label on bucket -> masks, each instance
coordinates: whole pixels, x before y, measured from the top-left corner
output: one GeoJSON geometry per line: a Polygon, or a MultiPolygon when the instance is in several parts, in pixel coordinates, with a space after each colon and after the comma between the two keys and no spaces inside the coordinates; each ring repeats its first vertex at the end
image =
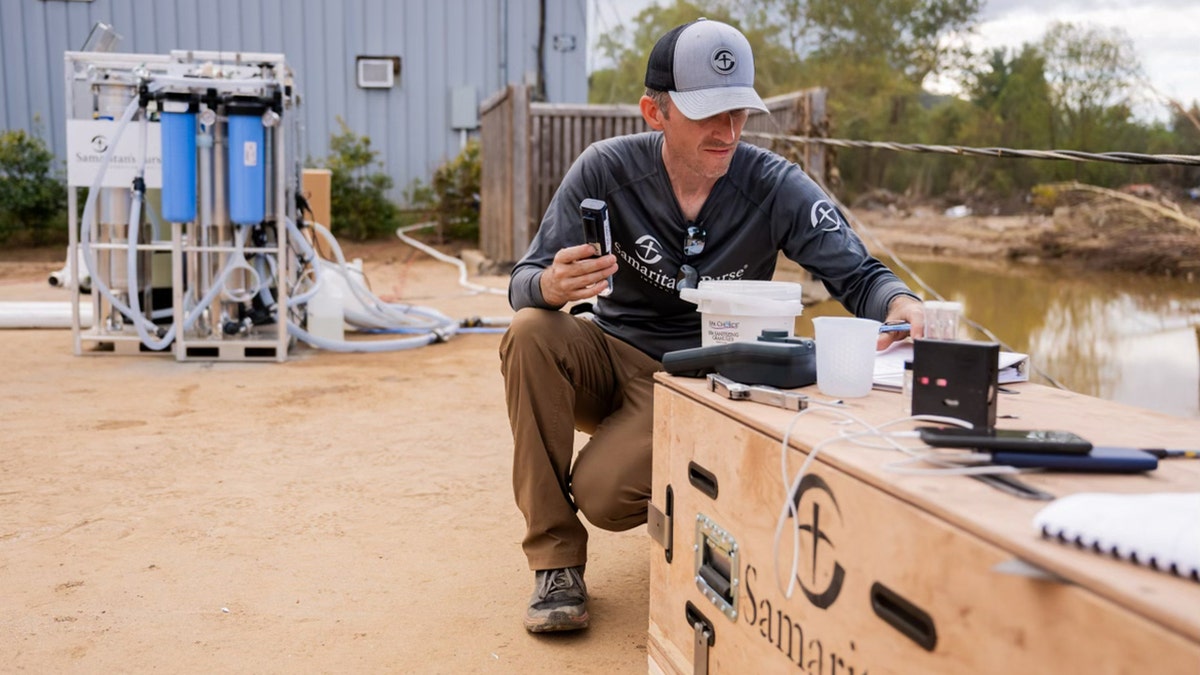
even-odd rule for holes
{"type": "Polygon", "coordinates": [[[722,345],[742,341],[755,342],[764,330],[774,330],[785,331],[789,336],[793,334],[794,317],[767,317],[703,314],[702,319],[702,346],[722,345]]]}

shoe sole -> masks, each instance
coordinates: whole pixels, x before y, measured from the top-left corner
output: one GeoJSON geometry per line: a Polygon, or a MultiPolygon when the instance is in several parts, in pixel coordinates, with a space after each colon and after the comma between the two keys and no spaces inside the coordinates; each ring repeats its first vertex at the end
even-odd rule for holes
{"type": "Polygon", "coordinates": [[[529,632],[534,633],[561,632],[578,630],[588,628],[589,618],[587,613],[577,617],[572,617],[560,612],[552,612],[543,619],[532,619],[526,618],[524,622],[525,629],[529,632]]]}

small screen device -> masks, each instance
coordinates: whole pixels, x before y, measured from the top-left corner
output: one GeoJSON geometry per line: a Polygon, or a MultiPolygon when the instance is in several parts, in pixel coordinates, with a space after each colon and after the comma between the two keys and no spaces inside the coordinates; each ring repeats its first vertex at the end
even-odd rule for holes
{"type": "Polygon", "coordinates": [[[933,447],[968,448],[991,452],[1043,453],[1080,455],[1088,453],[1093,447],[1091,442],[1071,432],[1058,430],[975,429],[928,427],[919,427],[917,430],[922,441],[933,447]]]}
{"type": "MultiPolygon", "coordinates": [[[[587,198],[580,203],[580,210],[584,234],[584,241],[594,249],[594,258],[611,253],[612,243],[610,225],[607,206],[604,201],[592,198],[587,198]]],[[[607,288],[599,294],[606,297],[612,292],[613,284],[613,279],[611,275],[607,280],[607,288]]]]}

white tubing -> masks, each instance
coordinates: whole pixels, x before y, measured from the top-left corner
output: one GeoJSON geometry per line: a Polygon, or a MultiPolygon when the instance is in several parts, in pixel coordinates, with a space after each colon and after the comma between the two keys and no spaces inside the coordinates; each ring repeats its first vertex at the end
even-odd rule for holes
{"type": "MultiPolygon", "coordinates": [[[[127,259],[126,263],[130,316],[141,341],[149,349],[160,351],[169,345],[174,336],[174,325],[162,339],[152,336],[140,318],[145,317],[140,305],[141,288],[138,283],[138,268],[137,264],[139,228],[143,193],[135,188],[127,233],[127,259]]],[[[157,333],[157,328],[152,321],[146,321],[157,333]]],[[[145,118],[143,115],[143,127],[145,118]]]]}
{"type": "MultiPolygon", "coordinates": [[[[62,268],[51,273],[48,278],[48,284],[53,287],[59,287],[69,290],[75,288],[75,281],[72,277],[72,267],[69,257],[70,251],[68,247],[66,262],[62,268]]],[[[86,272],[82,250],[77,247],[75,270],[82,275],[79,288],[85,292],[90,292],[92,284],[90,276],[86,272]]]]}
{"type": "Polygon", "coordinates": [[[468,274],[465,263],[461,260],[444,254],[406,235],[408,231],[432,227],[437,224],[430,221],[396,229],[397,237],[409,245],[422,251],[440,261],[455,265],[459,270],[459,284],[464,287],[480,293],[488,293],[500,295],[507,295],[507,290],[493,288],[473,283],[468,281],[468,274]]]}
{"type": "Polygon", "coordinates": [[[80,247],[88,275],[92,279],[94,288],[116,309],[136,324],[139,320],[148,324],[147,328],[155,328],[154,324],[143,316],[135,315],[127,305],[114,296],[102,278],[96,274],[96,263],[90,240],[90,232],[94,216],[96,200],[101,189],[101,184],[114,150],[126,126],[138,109],[139,101],[135,98],[130,102],[121,118],[98,169],[96,178],[90,189],[84,206],[81,226],[80,247]]]}
{"type": "MultiPolygon", "coordinates": [[[[0,329],[16,329],[27,328],[31,329],[72,328],[72,306],[70,301],[52,302],[22,301],[0,302],[0,329]]],[[[91,327],[93,320],[91,303],[80,303],[80,322],[83,327],[91,327]]]]}
{"type": "Polygon", "coordinates": [[[292,322],[288,322],[287,327],[289,334],[315,347],[329,351],[362,353],[395,351],[426,346],[434,342],[447,339],[454,331],[447,333],[436,331],[414,337],[390,340],[337,341],[318,337],[311,334],[292,322]]]}
{"type": "Polygon", "coordinates": [[[385,302],[376,296],[360,282],[356,283],[347,272],[348,268],[341,247],[328,229],[318,223],[311,223],[314,230],[328,242],[337,261],[337,266],[331,266],[329,271],[337,272],[343,277],[352,296],[362,303],[363,311],[373,317],[374,328],[412,328],[430,330],[455,329],[455,321],[435,310],[401,303],[394,304],[385,302]]]}
{"type": "Polygon", "coordinates": [[[307,262],[313,273],[313,281],[310,287],[302,293],[296,293],[294,289],[290,296],[290,304],[294,306],[301,306],[314,296],[321,289],[323,269],[314,249],[303,235],[292,219],[286,217],[286,225],[288,233],[288,240],[300,248],[302,258],[301,263],[307,262]]]}

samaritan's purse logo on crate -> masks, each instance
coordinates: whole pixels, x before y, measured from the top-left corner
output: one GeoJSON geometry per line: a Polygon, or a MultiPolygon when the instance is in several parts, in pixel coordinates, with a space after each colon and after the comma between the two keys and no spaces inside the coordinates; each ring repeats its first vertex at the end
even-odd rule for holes
{"type": "Polygon", "coordinates": [[[811,553],[811,558],[797,560],[797,573],[793,576],[810,602],[817,608],[826,609],[832,606],[840,594],[845,576],[845,570],[835,557],[836,547],[829,534],[841,528],[841,513],[834,494],[825,480],[812,473],[803,476],[795,497],[796,530],[807,535],[808,549],[811,553]],[[828,507],[822,522],[821,493],[827,496],[836,520],[832,519],[828,507]],[[809,495],[809,500],[804,499],[810,490],[816,491],[809,495]],[[800,574],[807,567],[808,575],[800,574]]]}
{"type": "MultiPolygon", "coordinates": [[[[843,528],[841,511],[831,487],[821,476],[809,473],[802,478],[794,497],[794,512],[788,519],[793,526],[783,531],[777,557],[770,569],[774,569],[774,580],[765,568],[761,580],[758,567],[747,560],[744,573],[745,599],[742,615],[747,624],[758,628],[757,634],[802,669],[812,673],[839,672],[848,675],[868,672],[851,662],[851,655],[833,650],[826,651],[826,642],[810,628],[806,634],[803,613],[793,616],[785,609],[792,595],[793,583],[798,586],[811,605],[820,610],[829,610],[839,598],[845,579],[845,569],[837,559],[836,545],[843,528]],[[798,538],[799,547],[793,548],[793,537],[798,538]],[[785,597],[781,598],[773,589],[782,591],[785,597]]],[[[856,644],[852,639],[848,644],[850,652],[856,651],[856,644]]]]}
{"type": "MultiPolygon", "coordinates": [[[[756,629],[757,634],[798,666],[810,672],[842,672],[849,675],[868,672],[851,663],[847,654],[827,649],[821,637],[805,630],[801,612],[794,616],[786,609],[795,587],[799,587],[809,604],[821,611],[830,609],[839,598],[845,581],[845,569],[837,558],[836,544],[844,525],[840,508],[831,487],[822,477],[809,473],[802,478],[795,493],[794,510],[788,512],[780,544],[774,565],[748,560],[733,535],[702,513],[696,515],[695,578],[697,587],[712,604],[732,621],[742,620],[756,629]]],[[[856,650],[855,641],[848,641],[850,653],[856,650]]]]}

